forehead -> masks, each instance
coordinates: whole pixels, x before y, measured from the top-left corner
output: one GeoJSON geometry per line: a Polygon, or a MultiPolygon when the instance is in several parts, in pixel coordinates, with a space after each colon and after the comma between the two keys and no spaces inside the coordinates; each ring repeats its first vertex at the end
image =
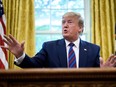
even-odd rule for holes
{"type": "Polygon", "coordinates": [[[75,16],[66,16],[62,17],[62,20],[77,20],[77,17],[75,16]]]}

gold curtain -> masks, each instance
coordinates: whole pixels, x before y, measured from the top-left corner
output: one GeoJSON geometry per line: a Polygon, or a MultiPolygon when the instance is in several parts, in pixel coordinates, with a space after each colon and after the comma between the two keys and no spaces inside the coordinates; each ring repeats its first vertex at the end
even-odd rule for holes
{"type": "MultiPolygon", "coordinates": [[[[34,33],[35,35],[34,28],[34,0],[2,0],[3,2],[3,4],[5,12],[7,23],[7,34],[11,34],[12,35],[21,43],[23,41],[25,41],[25,51],[29,56],[33,56],[35,52],[35,38],[34,33]]],[[[14,64],[14,57],[10,52],[8,56],[9,61],[8,59],[9,63],[9,69],[12,69],[17,68],[14,64]]]]}
{"type": "Polygon", "coordinates": [[[114,53],[114,47],[115,49],[114,42],[115,38],[114,33],[116,18],[116,0],[91,0],[91,8],[92,24],[92,42],[100,46],[101,50],[101,58],[102,56],[105,61],[106,61],[106,60],[110,55],[114,53]]]}

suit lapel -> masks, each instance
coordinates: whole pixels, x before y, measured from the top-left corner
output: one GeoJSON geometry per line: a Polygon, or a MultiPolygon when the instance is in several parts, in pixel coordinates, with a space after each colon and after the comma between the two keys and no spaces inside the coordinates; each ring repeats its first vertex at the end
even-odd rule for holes
{"type": "Polygon", "coordinates": [[[67,67],[67,56],[66,49],[65,40],[63,39],[59,41],[58,44],[57,49],[60,63],[61,67],[67,67]]]}
{"type": "Polygon", "coordinates": [[[80,44],[79,53],[79,67],[83,67],[87,66],[87,50],[88,50],[86,46],[86,43],[84,41],[80,40],[80,44]]]}
{"type": "MultiPolygon", "coordinates": [[[[66,47],[65,40],[63,39],[59,41],[57,47],[58,55],[60,63],[60,67],[67,67],[67,58],[66,47]]],[[[87,54],[88,48],[87,50],[86,43],[84,41],[80,40],[79,51],[79,67],[83,67],[87,66],[87,54]]]]}

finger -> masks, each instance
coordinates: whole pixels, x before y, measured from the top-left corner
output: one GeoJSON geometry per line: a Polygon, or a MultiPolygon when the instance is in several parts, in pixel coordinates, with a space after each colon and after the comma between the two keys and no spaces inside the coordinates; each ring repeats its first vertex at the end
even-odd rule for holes
{"type": "Polygon", "coordinates": [[[10,34],[9,36],[10,38],[13,42],[14,43],[18,43],[16,39],[10,34]]]}
{"type": "Polygon", "coordinates": [[[8,43],[10,42],[5,39],[2,40],[6,43],[6,44],[10,46],[12,44],[8,43]]]}
{"type": "Polygon", "coordinates": [[[114,56],[114,54],[112,54],[108,59],[107,61],[111,61],[114,56]]]}
{"type": "Polygon", "coordinates": [[[112,64],[113,67],[116,67],[116,58],[112,64]]]}
{"type": "Polygon", "coordinates": [[[114,55],[113,55],[110,61],[112,63],[114,63],[116,59],[116,56],[114,55]]]}
{"type": "Polygon", "coordinates": [[[116,59],[115,57],[115,61],[114,64],[115,62],[114,67],[116,67],[116,59]]]}
{"type": "Polygon", "coordinates": [[[1,48],[10,49],[6,46],[0,46],[1,48]]]}
{"type": "Polygon", "coordinates": [[[4,35],[4,38],[6,38],[4,39],[6,41],[10,44],[10,43],[12,44],[12,40],[8,37],[6,35],[4,35]],[[6,40],[5,39],[6,39],[6,40]]]}

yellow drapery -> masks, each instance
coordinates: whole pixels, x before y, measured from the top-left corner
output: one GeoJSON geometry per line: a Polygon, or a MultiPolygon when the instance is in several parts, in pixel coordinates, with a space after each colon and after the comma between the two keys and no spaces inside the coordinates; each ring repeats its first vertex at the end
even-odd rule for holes
{"type": "Polygon", "coordinates": [[[91,14],[92,18],[92,42],[100,46],[101,50],[101,55],[106,62],[106,60],[112,53],[114,53],[115,44],[114,43],[115,38],[114,37],[114,33],[116,18],[116,0],[91,0],[91,12],[92,16],[91,14]]]}
{"type": "MultiPolygon", "coordinates": [[[[3,4],[5,12],[7,23],[7,34],[11,34],[12,35],[21,43],[23,41],[25,41],[25,51],[29,56],[33,56],[35,52],[35,38],[34,33],[35,35],[34,28],[34,0],[2,0],[3,2],[3,4]]],[[[9,63],[9,69],[13,69],[17,68],[14,64],[14,56],[10,53],[9,53],[8,57],[9,61],[8,59],[9,63]]]]}

